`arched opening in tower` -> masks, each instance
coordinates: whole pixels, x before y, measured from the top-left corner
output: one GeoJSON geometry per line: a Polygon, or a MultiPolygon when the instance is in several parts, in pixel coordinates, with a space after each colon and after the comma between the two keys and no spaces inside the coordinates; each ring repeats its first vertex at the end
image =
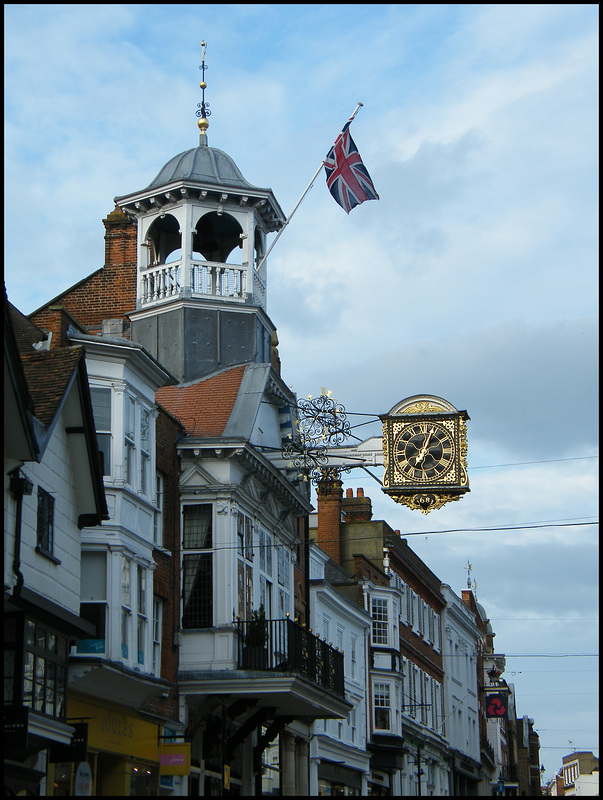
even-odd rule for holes
{"type": "Polygon", "coordinates": [[[193,235],[193,259],[196,253],[201,254],[204,260],[224,263],[241,264],[243,241],[241,237],[243,231],[236,219],[225,213],[209,212],[200,218],[193,235]]]}

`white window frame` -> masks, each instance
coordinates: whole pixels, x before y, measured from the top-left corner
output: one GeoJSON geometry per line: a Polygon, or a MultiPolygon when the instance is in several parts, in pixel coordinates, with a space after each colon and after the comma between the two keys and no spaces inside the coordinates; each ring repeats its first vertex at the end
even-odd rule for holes
{"type": "Polygon", "coordinates": [[[156,472],[155,481],[155,507],[153,532],[154,542],[155,546],[163,547],[164,504],[164,491],[165,481],[163,476],[160,472],[156,472]]]}
{"type": "Polygon", "coordinates": [[[97,436],[108,436],[108,451],[106,459],[104,449],[98,446],[103,455],[103,477],[111,479],[114,473],[113,463],[114,461],[113,438],[113,431],[115,415],[113,404],[113,399],[114,393],[111,387],[104,384],[91,384],[90,388],[91,392],[91,398],[94,397],[93,391],[102,391],[108,393],[109,403],[109,426],[102,425],[103,420],[97,420],[95,417],[95,431],[97,436]]]}
{"type": "Polygon", "coordinates": [[[375,732],[392,732],[392,698],[391,683],[387,681],[375,681],[373,684],[372,698],[373,726],[375,732]],[[387,709],[388,715],[388,723],[387,727],[377,727],[377,708],[382,709],[387,709]],[[378,698],[381,702],[377,705],[378,698]]]}
{"type": "Polygon", "coordinates": [[[162,638],[163,610],[163,600],[154,594],[153,599],[152,645],[152,671],[155,676],[159,677],[161,674],[161,660],[162,638]]]}
{"type": "Polygon", "coordinates": [[[388,647],[390,644],[390,632],[389,625],[390,615],[389,602],[388,598],[377,596],[371,596],[371,616],[372,620],[371,633],[371,641],[374,646],[383,646],[388,647]],[[380,607],[380,612],[376,609],[380,607]]]}

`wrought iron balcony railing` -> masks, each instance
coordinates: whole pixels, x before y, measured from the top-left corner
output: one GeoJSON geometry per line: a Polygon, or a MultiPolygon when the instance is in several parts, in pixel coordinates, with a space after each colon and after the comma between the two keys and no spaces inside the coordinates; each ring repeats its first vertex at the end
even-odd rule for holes
{"type": "Polygon", "coordinates": [[[342,653],[323,641],[309,630],[290,618],[276,620],[264,620],[259,627],[257,621],[238,620],[238,648],[237,669],[241,669],[293,673],[303,676],[318,686],[330,691],[342,698],[345,696],[344,679],[344,657],[342,653]]]}

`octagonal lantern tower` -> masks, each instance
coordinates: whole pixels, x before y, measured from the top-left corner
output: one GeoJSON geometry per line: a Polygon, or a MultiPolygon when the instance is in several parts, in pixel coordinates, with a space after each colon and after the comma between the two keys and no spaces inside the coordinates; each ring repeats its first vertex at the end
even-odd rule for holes
{"type": "Polygon", "coordinates": [[[199,145],[170,159],[146,189],[115,198],[115,202],[137,226],[137,291],[136,310],[130,315],[133,339],[141,344],[182,382],[190,381],[222,368],[241,363],[270,361],[276,331],[266,312],[267,288],[266,236],[284,226],[285,217],[271,189],[256,187],[246,181],[232,158],[221,150],[209,147],[207,142],[208,112],[204,101],[200,127],[199,145]]]}

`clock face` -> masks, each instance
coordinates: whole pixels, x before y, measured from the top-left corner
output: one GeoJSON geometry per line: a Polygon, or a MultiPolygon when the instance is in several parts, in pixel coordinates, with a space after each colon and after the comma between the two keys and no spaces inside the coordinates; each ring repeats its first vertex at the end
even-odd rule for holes
{"type": "Polygon", "coordinates": [[[455,441],[454,430],[441,423],[424,420],[407,424],[395,437],[392,452],[394,467],[401,475],[404,481],[419,484],[431,484],[446,480],[455,465],[455,441]]]}

